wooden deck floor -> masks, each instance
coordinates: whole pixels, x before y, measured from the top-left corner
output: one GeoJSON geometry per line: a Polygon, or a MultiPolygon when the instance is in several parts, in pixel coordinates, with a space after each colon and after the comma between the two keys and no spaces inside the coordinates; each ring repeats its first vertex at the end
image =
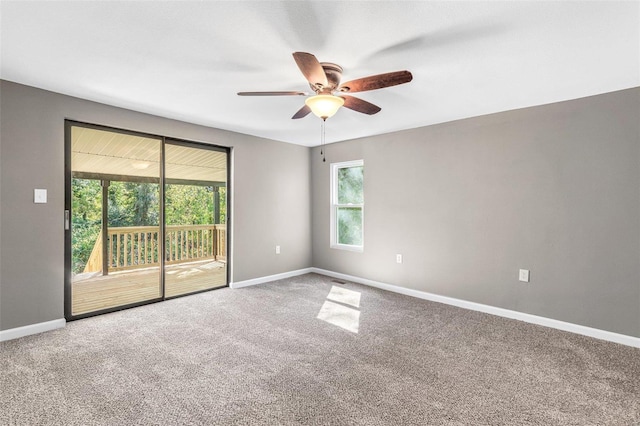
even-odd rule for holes
{"type": "MultiPolygon", "coordinates": [[[[97,274],[80,274],[75,277],[72,286],[72,314],[76,315],[153,299],[160,297],[160,282],[159,267],[141,270],[116,272],[105,276],[97,274]]],[[[167,266],[165,279],[166,297],[170,297],[202,290],[226,286],[226,264],[219,262],[208,260],[199,262],[171,265],[167,266]]]]}

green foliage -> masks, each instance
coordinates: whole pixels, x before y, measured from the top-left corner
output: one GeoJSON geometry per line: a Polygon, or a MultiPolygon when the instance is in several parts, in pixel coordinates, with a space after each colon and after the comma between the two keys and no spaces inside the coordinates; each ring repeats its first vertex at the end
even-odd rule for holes
{"type": "Polygon", "coordinates": [[[116,182],[111,182],[109,187],[108,218],[108,227],[147,226],[157,226],[159,222],[159,185],[152,183],[116,182]]]}
{"type": "Polygon", "coordinates": [[[80,179],[73,179],[72,184],[73,188],[72,195],[72,210],[73,214],[72,219],[72,270],[75,272],[82,272],[93,248],[95,242],[101,230],[101,189],[100,181],[80,179]]]}
{"type": "MultiPolygon", "coordinates": [[[[209,187],[171,184],[166,186],[165,195],[165,221],[167,225],[208,224],[214,223],[214,187],[209,187]]],[[[221,188],[220,199],[222,207],[221,209],[220,222],[225,224],[226,202],[224,188],[221,188]]]]}
{"type": "Polygon", "coordinates": [[[363,204],[363,181],[364,179],[362,166],[357,166],[355,167],[346,167],[338,169],[338,204],[363,204]]]}
{"type": "Polygon", "coordinates": [[[359,246],[362,245],[362,209],[359,207],[350,208],[340,207],[337,212],[338,236],[338,244],[355,245],[359,246]]]}
{"type": "MultiPolygon", "coordinates": [[[[362,165],[353,167],[338,168],[338,204],[345,205],[356,205],[363,204],[364,200],[363,182],[364,178],[362,165]]],[[[362,245],[362,207],[339,207],[337,210],[337,240],[339,244],[354,245],[362,245]]]]}
{"type": "Polygon", "coordinates": [[[227,209],[227,188],[225,187],[220,187],[219,189],[220,211],[219,216],[220,214],[220,219],[219,223],[222,224],[226,224],[226,220],[227,216],[226,217],[227,209]]]}
{"type": "MultiPolygon", "coordinates": [[[[72,268],[74,273],[82,273],[90,256],[102,226],[102,189],[100,180],[72,179],[72,268]]],[[[108,227],[158,226],[160,222],[159,185],[154,183],[110,182],[108,193],[108,227]]],[[[165,221],[167,225],[213,224],[214,216],[214,187],[172,184],[165,187],[165,221]]],[[[220,188],[220,223],[226,223],[226,188],[220,188]]]]}

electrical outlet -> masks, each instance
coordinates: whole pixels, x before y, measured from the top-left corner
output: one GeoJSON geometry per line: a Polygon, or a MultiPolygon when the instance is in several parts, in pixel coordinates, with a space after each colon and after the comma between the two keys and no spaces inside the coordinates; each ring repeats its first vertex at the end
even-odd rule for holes
{"type": "Polygon", "coordinates": [[[404,261],[403,260],[402,254],[397,254],[396,257],[396,261],[399,265],[400,264],[404,261]]]}
{"type": "Polygon", "coordinates": [[[530,276],[530,272],[529,270],[521,269],[519,271],[519,281],[524,282],[529,282],[530,276]]]}
{"type": "Polygon", "coordinates": [[[275,247],[275,252],[276,254],[280,254],[280,247],[281,246],[277,245],[275,247]]]}

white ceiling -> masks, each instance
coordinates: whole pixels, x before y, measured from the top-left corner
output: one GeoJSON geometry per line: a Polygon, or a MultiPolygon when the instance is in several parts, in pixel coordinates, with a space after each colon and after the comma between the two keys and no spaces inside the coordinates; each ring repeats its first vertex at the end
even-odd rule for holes
{"type": "Polygon", "coordinates": [[[320,61],[337,63],[344,67],[343,81],[379,73],[408,69],[415,78],[408,84],[356,95],[382,107],[382,111],[372,117],[343,108],[327,122],[326,142],[351,139],[529,106],[538,105],[640,86],[640,2],[590,1],[524,2],[520,1],[420,2],[237,1],[233,2],[176,1],[168,2],[37,2],[1,0],[0,78],[104,103],[209,126],[309,146],[319,145],[321,120],[312,115],[296,121],[289,118],[303,105],[304,97],[238,97],[236,91],[287,90],[309,91],[308,85],[290,55],[295,51],[313,52],[320,61]]]}

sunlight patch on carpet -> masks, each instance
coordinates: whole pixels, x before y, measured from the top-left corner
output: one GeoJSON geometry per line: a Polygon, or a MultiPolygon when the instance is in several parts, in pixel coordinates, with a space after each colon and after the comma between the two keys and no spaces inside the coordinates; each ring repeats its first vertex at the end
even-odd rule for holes
{"type": "Polygon", "coordinates": [[[337,326],[354,333],[358,333],[360,312],[355,309],[336,303],[326,300],[322,306],[318,314],[317,318],[333,325],[337,326]]]}
{"type": "Polygon", "coordinates": [[[360,304],[361,293],[356,291],[350,290],[342,287],[332,286],[331,290],[327,298],[328,299],[333,301],[338,302],[358,308],[360,304]]]}

